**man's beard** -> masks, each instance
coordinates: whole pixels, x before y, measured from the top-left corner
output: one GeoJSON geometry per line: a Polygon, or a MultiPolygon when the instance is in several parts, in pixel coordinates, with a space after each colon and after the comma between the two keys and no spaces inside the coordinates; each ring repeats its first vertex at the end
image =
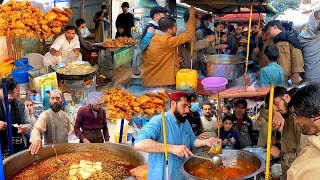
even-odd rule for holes
{"type": "Polygon", "coordinates": [[[58,112],[62,109],[62,103],[58,104],[50,104],[50,108],[53,110],[51,111],[58,112]]]}
{"type": "Polygon", "coordinates": [[[187,120],[187,116],[183,116],[177,109],[177,106],[174,111],[174,115],[179,122],[183,123],[187,120]]]}

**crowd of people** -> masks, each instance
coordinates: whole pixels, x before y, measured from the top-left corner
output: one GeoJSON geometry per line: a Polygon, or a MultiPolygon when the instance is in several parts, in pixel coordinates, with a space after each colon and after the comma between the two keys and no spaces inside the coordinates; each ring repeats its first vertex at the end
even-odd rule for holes
{"type": "Polygon", "coordinates": [[[142,55],[142,65],[141,67],[144,86],[148,87],[167,86],[171,86],[175,84],[175,78],[178,70],[184,68],[192,68],[198,70],[202,75],[207,76],[205,57],[206,55],[225,54],[240,56],[244,58],[249,50],[249,59],[259,65],[259,69],[256,74],[258,78],[257,82],[251,82],[248,74],[245,74],[244,81],[249,85],[254,85],[255,89],[272,85],[293,86],[300,84],[303,77],[306,82],[317,82],[314,78],[318,78],[318,74],[314,70],[318,68],[319,54],[313,52],[319,52],[318,39],[319,41],[319,10],[311,13],[309,23],[307,30],[297,35],[291,31],[287,31],[283,26],[283,22],[276,20],[269,21],[264,27],[262,23],[253,23],[252,29],[245,31],[245,24],[239,24],[235,27],[232,25],[226,25],[222,22],[215,21],[211,14],[202,14],[199,22],[197,22],[198,16],[195,9],[191,8],[184,13],[185,26],[178,30],[176,20],[166,16],[167,9],[158,6],[151,8],[150,15],[152,20],[145,26],[140,44],[140,48],[142,55]],[[247,32],[251,30],[250,45],[246,50],[248,41],[247,32]],[[192,64],[191,63],[191,46],[193,47],[192,64]],[[178,53],[175,48],[179,48],[178,53]]]}

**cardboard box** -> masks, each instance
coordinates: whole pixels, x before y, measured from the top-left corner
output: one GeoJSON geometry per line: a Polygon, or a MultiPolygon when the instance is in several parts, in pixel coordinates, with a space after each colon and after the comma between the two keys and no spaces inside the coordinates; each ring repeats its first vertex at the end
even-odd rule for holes
{"type": "Polygon", "coordinates": [[[30,86],[31,89],[35,89],[36,91],[41,93],[41,97],[43,97],[47,94],[46,93],[47,90],[58,89],[58,85],[57,76],[56,72],[54,72],[46,74],[46,70],[45,68],[41,68],[43,69],[32,70],[28,72],[29,76],[29,80],[30,86]]]}

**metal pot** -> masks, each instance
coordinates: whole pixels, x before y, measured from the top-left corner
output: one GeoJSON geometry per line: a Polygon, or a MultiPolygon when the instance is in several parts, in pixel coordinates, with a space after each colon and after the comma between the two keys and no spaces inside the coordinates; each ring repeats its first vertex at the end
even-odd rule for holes
{"type": "MultiPolygon", "coordinates": [[[[223,162],[226,163],[235,159],[240,159],[257,166],[258,167],[259,167],[257,171],[252,174],[249,175],[241,178],[241,180],[248,179],[260,179],[261,175],[260,174],[265,168],[265,161],[261,158],[252,153],[246,151],[238,150],[223,150],[223,155],[222,153],[223,158],[223,162]]],[[[204,180],[203,178],[199,178],[187,173],[191,170],[197,165],[207,160],[205,160],[191,156],[181,165],[180,169],[185,176],[189,179],[196,180],[204,180]]],[[[203,153],[198,153],[195,155],[200,155],[203,153]]]]}
{"type": "Polygon", "coordinates": [[[229,80],[233,80],[239,78],[243,76],[245,72],[245,58],[239,56],[233,55],[220,54],[218,55],[209,55],[205,56],[205,60],[207,64],[207,74],[206,72],[207,77],[211,77],[215,76],[219,77],[223,77],[229,80]]]}
{"type": "MultiPolygon", "coordinates": [[[[125,158],[135,167],[143,164],[147,162],[147,154],[136,150],[131,147],[127,145],[110,143],[83,144],[74,143],[68,143],[64,144],[55,144],[55,149],[56,147],[57,154],[60,154],[72,152],[79,152],[102,151],[108,151],[121,156],[125,158]]],[[[37,161],[37,157],[30,154],[29,150],[24,150],[9,157],[3,161],[4,165],[4,170],[6,179],[10,179],[13,175],[23,168],[37,161]]],[[[43,146],[38,155],[40,159],[45,159],[55,155],[55,153],[51,145],[43,146]]]]}

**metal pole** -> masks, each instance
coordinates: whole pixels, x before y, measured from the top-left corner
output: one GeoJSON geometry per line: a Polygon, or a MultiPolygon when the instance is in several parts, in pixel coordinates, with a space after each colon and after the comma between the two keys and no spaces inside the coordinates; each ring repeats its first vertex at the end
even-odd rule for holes
{"type": "Polygon", "coordinates": [[[7,79],[5,78],[2,79],[2,84],[4,99],[6,113],[7,127],[7,133],[9,149],[10,155],[11,155],[15,152],[13,152],[12,135],[12,131],[11,126],[12,128],[11,116],[9,107],[8,94],[7,83],[7,79]]]}
{"type": "MultiPolygon", "coordinates": [[[[3,165],[3,161],[1,161],[0,166],[0,179],[5,179],[4,170],[3,165]]],[[[1,144],[0,142],[0,157],[2,157],[1,144]]]]}
{"type": "Polygon", "coordinates": [[[80,18],[83,19],[84,19],[84,0],[80,0],[80,18]]]}

